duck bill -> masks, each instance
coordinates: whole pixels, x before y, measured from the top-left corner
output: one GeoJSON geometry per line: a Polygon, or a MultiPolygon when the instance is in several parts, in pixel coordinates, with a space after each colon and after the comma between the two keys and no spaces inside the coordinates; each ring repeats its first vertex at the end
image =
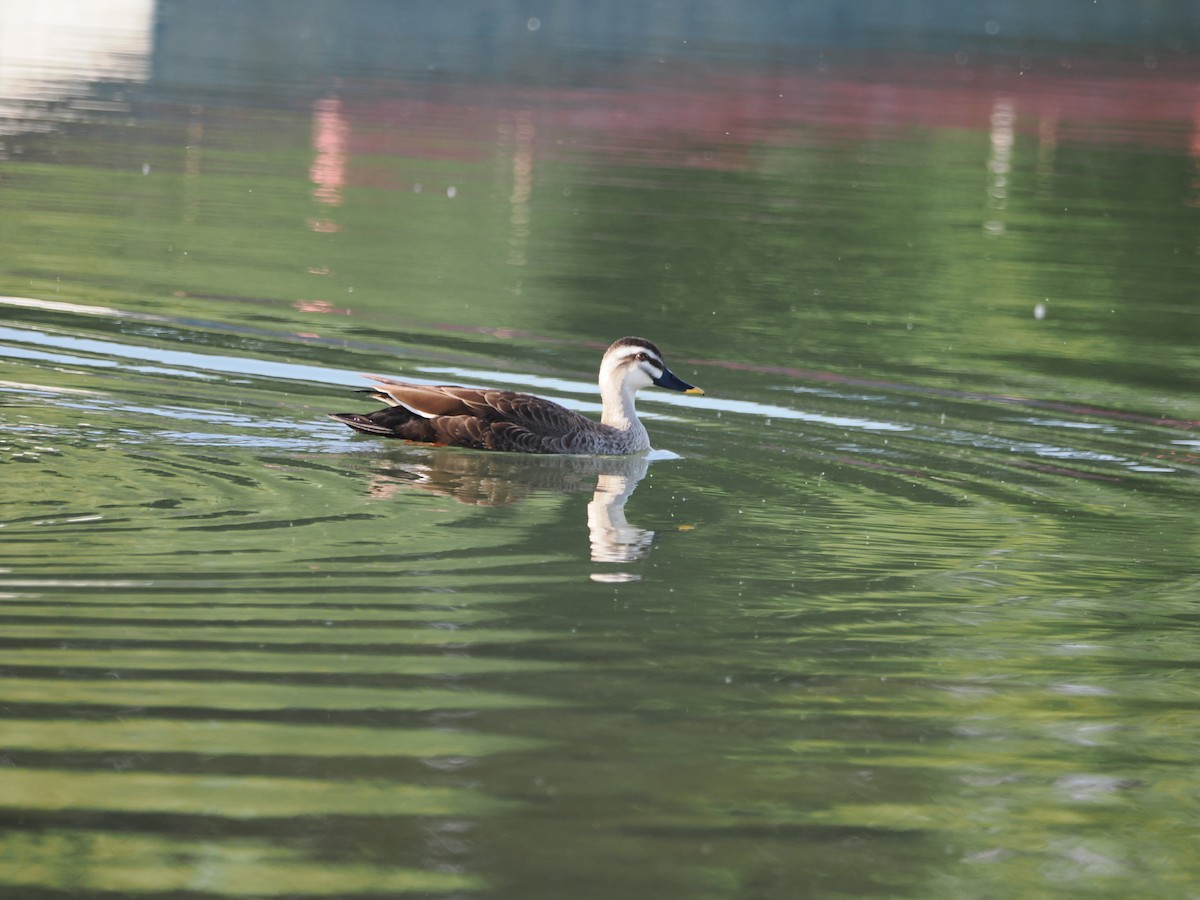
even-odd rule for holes
{"type": "Polygon", "coordinates": [[[688,384],[669,371],[664,369],[663,374],[652,382],[656,385],[668,389],[686,393],[699,395],[705,393],[701,388],[688,384]]]}

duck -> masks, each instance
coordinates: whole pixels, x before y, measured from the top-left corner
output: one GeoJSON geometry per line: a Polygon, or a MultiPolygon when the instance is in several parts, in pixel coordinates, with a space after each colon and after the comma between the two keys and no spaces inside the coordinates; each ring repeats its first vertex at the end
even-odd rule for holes
{"type": "Polygon", "coordinates": [[[603,407],[600,423],[559,404],[537,396],[505,390],[408,383],[379,375],[364,375],[377,384],[362,391],[387,404],[385,408],[364,415],[356,413],[329,413],[330,417],[363,434],[395,438],[418,443],[463,447],[477,450],[551,454],[628,455],[651,450],[649,435],[635,412],[635,396],[638,390],[652,385],[688,394],[704,394],[703,390],[680,379],[668,369],[658,346],[642,337],[623,337],[611,344],[603,355],[598,378],[603,407]]]}

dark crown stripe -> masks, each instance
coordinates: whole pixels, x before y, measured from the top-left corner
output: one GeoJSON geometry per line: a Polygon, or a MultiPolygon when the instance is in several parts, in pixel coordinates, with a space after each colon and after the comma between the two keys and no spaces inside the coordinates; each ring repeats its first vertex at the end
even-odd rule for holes
{"type": "Polygon", "coordinates": [[[634,347],[645,350],[653,354],[657,361],[661,364],[662,358],[662,354],[655,344],[645,339],[637,337],[628,336],[619,339],[610,346],[609,352],[620,348],[629,347],[634,347]]]}

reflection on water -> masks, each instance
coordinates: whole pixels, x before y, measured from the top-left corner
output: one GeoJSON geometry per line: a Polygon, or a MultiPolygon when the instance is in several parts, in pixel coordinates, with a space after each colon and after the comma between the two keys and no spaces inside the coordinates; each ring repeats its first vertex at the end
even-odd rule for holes
{"type": "MultiPolygon", "coordinates": [[[[647,465],[645,459],[634,460],[620,470],[606,471],[599,475],[594,494],[587,510],[592,560],[599,562],[628,562],[642,558],[648,551],[655,532],[632,526],[625,517],[625,505],[638,483],[645,474],[647,465]]],[[[635,580],[637,576],[620,573],[593,573],[592,580],[635,580]]]]}
{"type": "Polygon", "coordinates": [[[110,82],[116,85],[144,80],[148,73],[154,15],[154,0],[46,0],[35,4],[15,2],[0,3],[0,136],[47,130],[73,122],[87,121],[93,115],[129,114],[133,108],[119,88],[111,94],[96,88],[97,83],[110,82]]]}
{"type": "Polygon", "coordinates": [[[1188,896],[1196,881],[1195,565],[1200,504],[1195,289],[1200,276],[1195,21],[1190,3],[980,12],[943,3],[935,33],[922,4],[738,3],[693,8],[568,2],[534,10],[382,0],[248,4],[0,2],[0,747],[0,893],[22,897],[404,896],[595,898],[1188,896]],[[646,395],[657,453],[635,458],[510,457],[355,438],[323,415],[361,372],[532,389],[593,415],[597,349],[623,333],[653,333],[711,393],[693,403],[646,395]],[[1121,49],[1102,58],[1072,42],[1076,33],[1121,49]]]}
{"type": "MultiPolygon", "coordinates": [[[[655,533],[629,524],[624,507],[648,469],[651,457],[669,458],[674,455],[657,451],[629,456],[570,456],[499,454],[450,450],[428,451],[410,460],[405,457],[372,477],[367,490],[372,497],[383,499],[393,497],[400,488],[414,488],[449,497],[467,505],[498,506],[522,502],[534,491],[572,492],[593,490],[593,497],[586,510],[592,561],[620,563],[642,559],[650,549],[655,533]]],[[[637,576],[625,573],[604,572],[591,574],[592,579],[612,582],[636,580],[637,576]]]]}

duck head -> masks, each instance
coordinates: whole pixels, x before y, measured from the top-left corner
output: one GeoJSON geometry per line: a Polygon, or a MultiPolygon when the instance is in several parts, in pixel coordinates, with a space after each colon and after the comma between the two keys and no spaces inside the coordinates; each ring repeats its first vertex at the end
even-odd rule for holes
{"type": "Polygon", "coordinates": [[[599,381],[602,394],[612,387],[617,387],[632,394],[641,388],[653,385],[690,394],[704,394],[703,390],[680,379],[666,367],[660,350],[650,341],[636,337],[623,337],[612,344],[605,353],[601,364],[599,381]]]}

